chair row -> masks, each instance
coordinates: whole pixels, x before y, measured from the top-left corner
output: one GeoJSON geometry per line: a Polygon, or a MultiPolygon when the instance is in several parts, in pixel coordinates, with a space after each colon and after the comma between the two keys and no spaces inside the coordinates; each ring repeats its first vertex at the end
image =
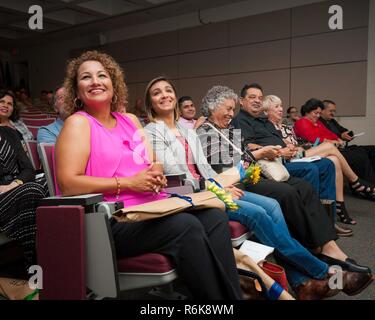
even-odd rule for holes
{"type": "Polygon", "coordinates": [[[33,114],[25,114],[23,113],[19,115],[23,120],[26,119],[46,119],[55,118],[58,116],[55,114],[47,114],[43,113],[33,114]]]}
{"type": "Polygon", "coordinates": [[[38,127],[42,126],[46,126],[54,122],[55,120],[55,118],[36,119],[32,119],[22,118],[22,120],[25,124],[27,126],[34,126],[38,127]]]}
{"type": "MultiPolygon", "coordinates": [[[[56,197],[56,185],[54,165],[54,144],[42,144],[38,146],[42,164],[46,175],[49,192],[52,197],[42,200],[41,205],[37,210],[37,247],[38,263],[43,267],[44,283],[44,288],[41,292],[41,299],[86,299],[86,287],[102,297],[117,297],[121,291],[166,285],[172,283],[178,276],[172,261],[164,255],[153,253],[149,253],[134,257],[122,259],[117,259],[109,221],[110,213],[101,209],[106,208],[105,204],[98,207],[102,200],[102,195],[87,195],[75,197],[56,197]]],[[[249,232],[240,224],[236,222],[229,222],[232,233],[232,245],[237,246],[249,237],[249,232]]],[[[170,191],[181,194],[194,192],[191,186],[177,185],[170,191]]],[[[184,177],[180,177],[181,182],[184,177]]]]}

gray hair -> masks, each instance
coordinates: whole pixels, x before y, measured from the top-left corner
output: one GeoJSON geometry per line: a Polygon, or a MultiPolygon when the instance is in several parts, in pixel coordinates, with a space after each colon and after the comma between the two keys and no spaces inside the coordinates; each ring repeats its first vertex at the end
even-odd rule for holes
{"type": "Polygon", "coordinates": [[[263,103],[263,107],[264,111],[268,111],[271,106],[273,106],[277,105],[282,104],[282,101],[278,96],[274,95],[269,95],[265,97],[264,96],[263,103]]]}
{"type": "Polygon", "coordinates": [[[223,86],[217,85],[219,86],[214,86],[210,89],[208,91],[206,95],[202,100],[201,110],[202,110],[203,115],[207,117],[211,115],[212,111],[213,111],[217,108],[224,103],[224,101],[228,99],[233,99],[236,103],[238,99],[238,98],[237,94],[231,89],[229,87],[223,86]]]}

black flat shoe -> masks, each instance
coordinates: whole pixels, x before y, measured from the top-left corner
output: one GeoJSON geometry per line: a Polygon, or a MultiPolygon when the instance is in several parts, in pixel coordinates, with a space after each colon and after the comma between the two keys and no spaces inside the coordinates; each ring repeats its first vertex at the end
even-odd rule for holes
{"type": "Polygon", "coordinates": [[[367,273],[371,273],[371,269],[369,267],[360,265],[353,259],[349,258],[348,257],[345,261],[339,260],[323,254],[319,254],[318,257],[321,260],[325,262],[329,265],[336,265],[340,266],[344,270],[351,272],[367,273]]]}

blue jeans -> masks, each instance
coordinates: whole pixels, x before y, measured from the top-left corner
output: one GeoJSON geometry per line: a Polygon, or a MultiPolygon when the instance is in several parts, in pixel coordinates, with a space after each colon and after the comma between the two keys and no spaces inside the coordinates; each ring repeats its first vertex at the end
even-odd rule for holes
{"type": "Polygon", "coordinates": [[[287,169],[291,176],[297,177],[301,178],[310,183],[318,194],[320,199],[336,200],[336,181],[335,168],[334,163],[330,160],[326,158],[322,158],[321,160],[312,162],[289,162],[285,165],[287,169]]]}
{"type": "Polygon", "coordinates": [[[236,221],[242,224],[255,233],[255,235],[260,242],[264,244],[275,248],[275,252],[280,259],[278,259],[286,271],[289,283],[293,288],[312,278],[322,279],[328,270],[328,265],[318,259],[314,256],[296,240],[291,237],[282,213],[279,203],[274,199],[245,191],[243,197],[239,200],[234,200],[240,207],[235,211],[226,211],[230,220],[236,221]]]}

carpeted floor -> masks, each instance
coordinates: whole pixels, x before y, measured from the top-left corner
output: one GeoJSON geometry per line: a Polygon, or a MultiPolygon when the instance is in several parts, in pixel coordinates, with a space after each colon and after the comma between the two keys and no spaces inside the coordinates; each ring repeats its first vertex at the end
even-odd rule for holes
{"type": "MultiPolygon", "coordinates": [[[[357,221],[357,225],[351,226],[354,232],[353,237],[342,237],[337,242],[346,254],[354,259],[359,263],[370,267],[375,274],[375,202],[356,198],[346,193],[346,206],[352,218],[357,221]]],[[[375,300],[375,280],[369,287],[359,295],[350,297],[342,293],[330,299],[339,300],[375,300]]]]}
{"type": "MultiPolygon", "coordinates": [[[[370,267],[375,274],[375,202],[364,200],[354,197],[349,194],[346,194],[346,206],[351,216],[357,221],[357,225],[351,226],[354,231],[354,235],[351,237],[346,237],[339,238],[337,242],[344,252],[350,257],[354,259],[359,263],[370,267]]],[[[375,280],[372,284],[360,294],[355,296],[348,296],[342,293],[340,293],[334,297],[330,298],[330,300],[375,300],[375,280]]],[[[147,293],[148,290],[142,289],[124,293],[118,298],[122,299],[161,299],[147,293]]],[[[175,290],[183,294],[187,293],[183,285],[177,282],[175,286],[175,290]]]]}

